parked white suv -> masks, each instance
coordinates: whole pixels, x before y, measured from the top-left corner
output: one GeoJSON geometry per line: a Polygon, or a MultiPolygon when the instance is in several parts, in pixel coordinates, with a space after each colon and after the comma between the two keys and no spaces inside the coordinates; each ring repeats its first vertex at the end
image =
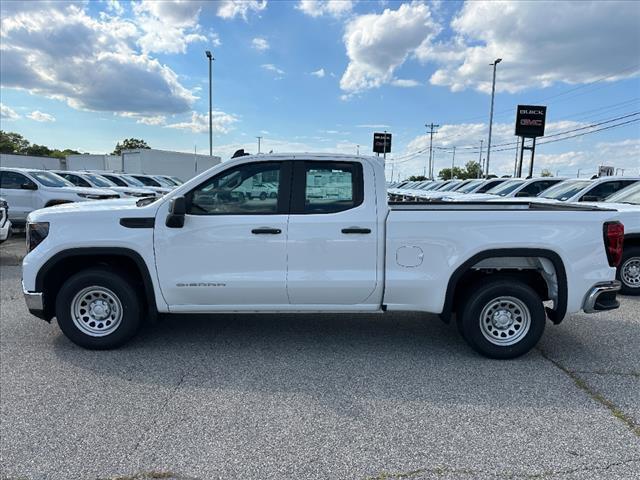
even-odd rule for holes
{"type": "Polygon", "coordinates": [[[134,187],[139,188],[143,188],[151,190],[158,194],[163,195],[172,191],[172,189],[167,187],[163,187],[149,186],[142,182],[138,179],[131,175],[127,174],[108,172],[109,173],[101,173],[101,175],[111,181],[120,186],[134,187]]]}
{"type": "Polygon", "coordinates": [[[10,206],[9,217],[14,224],[24,224],[29,213],[37,209],[65,203],[120,198],[119,194],[108,189],[82,188],[76,187],[71,183],[56,174],[44,170],[13,168],[0,168],[0,196],[6,199],[10,206]]]}

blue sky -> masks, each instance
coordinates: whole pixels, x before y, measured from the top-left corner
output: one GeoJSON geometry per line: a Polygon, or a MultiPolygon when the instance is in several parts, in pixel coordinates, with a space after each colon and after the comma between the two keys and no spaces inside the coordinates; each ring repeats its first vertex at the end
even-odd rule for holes
{"type": "MultiPolygon", "coordinates": [[[[208,152],[207,48],[214,52],[213,100],[215,113],[214,153],[227,156],[239,147],[255,152],[260,134],[264,151],[333,151],[370,153],[372,132],[386,129],[395,135],[388,170],[403,176],[423,173],[427,140],[424,124],[432,122],[442,125],[434,138],[436,171],[451,164],[452,146],[456,146],[456,165],[478,157],[481,138],[486,144],[492,59],[499,57],[493,145],[514,143],[513,127],[516,104],[548,104],[548,134],[562,140],[545,146],[541,138],[536,157],[536,172],[545,167],[562,175],[594,172],[598,164],[613,165],[640,176],[640,124],[633,114],[640,111],[640,6],[634,2],[472,2],[228,1],[213,2],[2,2],[1,76],[2,130],[17,131],[35,143],[96,153],[109,153],[117,141],[127,137],[143,138],[155,149],[208,152]],[[560,132],[585,133],[629,121],[633,123],[574,138],[560,132]]],[[[492,150],[491,171],[500,174],[511,173],[516,145],[508,145],[492,150]]]]}

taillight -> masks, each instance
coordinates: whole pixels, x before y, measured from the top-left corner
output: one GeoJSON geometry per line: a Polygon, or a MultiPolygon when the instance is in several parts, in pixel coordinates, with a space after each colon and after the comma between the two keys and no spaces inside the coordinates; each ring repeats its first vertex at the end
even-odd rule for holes
{"type": "Polygon", "coordinates": [[[604,235],[605,247],[610,267],[618,267],[621,261],[623,252],[624,228],[623,224],[619,222],[607,222],[604,226],[604,235]]]}

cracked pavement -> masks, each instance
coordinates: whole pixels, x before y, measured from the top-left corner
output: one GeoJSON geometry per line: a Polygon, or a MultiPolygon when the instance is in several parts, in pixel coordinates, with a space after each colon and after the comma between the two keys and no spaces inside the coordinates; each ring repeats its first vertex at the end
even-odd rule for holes
{"type": "MultiPolygon", "coordinates": [[[[20,269],[9,259],[0,263],[0,478],[5,479],[243,479],[563,479],[640,479],[640,298],[623,297],[620,310],[594,315],[576,314],[557,327],[549,324],[538,349],[515,361],[500,362],[479,357],[458,337],[455,327],[442,324],[437,318],[414,314],[356,315],[234,315],[170,317],[145,328],[131,344],[117,351],[87,352],[68,342],[58,328],[28,315],[20,293],[20,269]]],[[[3,256],[10,257],[14,243],[0,247],[3,256]]]]}

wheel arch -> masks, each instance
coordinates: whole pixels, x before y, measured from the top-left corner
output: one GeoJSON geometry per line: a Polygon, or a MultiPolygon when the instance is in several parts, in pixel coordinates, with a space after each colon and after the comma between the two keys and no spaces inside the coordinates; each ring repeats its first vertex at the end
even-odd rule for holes
{"type": "MultiPolygon", "coordinates": [[[[556,252],[546,249],[517,248],[513,249],[493,249],[480,252],[474,255],[461,264],[453,273],[448,281],[443,309],[440,316],[444,322],[449,323],[452,315],[456,311],[457,298],[465,288],[464,280],[470,276],[473,271],[473,267],[485,260],[509,257],[522,258],[541,258],[549,260],[552,264],[555,270],[557,285],[557,301],[553,309],[545,307],[547,315],[552,322],[556,324],[560,323],[566,314],[568,297],[566,269],[561,258],[556,252]]],[[[531,275],[536,275],[541,278],[539,272],[533,273],[525,273],[512,269],[507,268],[496,270],[502,274],[516,275],[522,278],[529,276],[526,283],[531,284],[539,291],[541,287],[538,280],[532,279],[531,275]]]]}
{"type": "Polygon", "coordinates": [[[640,245],[640,233],[632,233],[630,234],[626,234],[624,237],[624,247],[639,247],[640,245]]]}
{"type": "Polygon", "coordinates": [[[132,275],[135,281],[139,281],[143,288],[144,294],[142,298],[147,313],[152,317],[157,316],[157,309],[153,284],[149,270],[144,260],[140,254],[132,249],[119,247],[88,247],[70,249],[57,253],[46,262],[37,273],[35,283],[36,291],[43,293],[44,303],[44,315],[46,320],[51,320],[55,315],[55,299],[62,283],[72,275],[82,270],[95,266],[106,265],[117,270],[132,275]]]}

